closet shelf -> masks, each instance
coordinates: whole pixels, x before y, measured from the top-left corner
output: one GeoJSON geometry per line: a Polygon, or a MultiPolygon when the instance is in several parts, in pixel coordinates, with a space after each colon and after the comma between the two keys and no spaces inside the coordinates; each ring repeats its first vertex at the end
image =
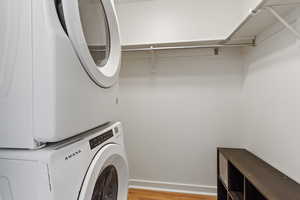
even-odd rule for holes
{"type": "Polygon", "coordinates": [[[169,50],[184,49],[189,49],[210,48],[215,49],[215,53],[217,56],[219,48],[234,47],[239,47],[256,46],[256,38],[263,30],[279,21],[299,39],[300,39],[300,33],[289,24],[282,16],[285,16],[297,7],[300,7],[300,0],[263,0],[255,9],[250,11],[248,16],[245,19],[232,33],[229,37],[223,40],[199,41],[182,42],[170,43],[152,44],[130,45],[122,46],[122,52],[155,51],[169,50]]]}
{"type": "Polygon", "coordinates": [[[287,22],[283,17],[290,13],[295,9],[300,6],[300,0],[263,0],[255,9],[250,11],[248,16],[233,32],[225,41],[225,44],[235,39],[240,38],[252,38],[254,41],[258,35],[263,32],[266,28],[270,27],[279,21],[281,23],[294,34],[296,38],[300,39],[300,33],[287,22]]]}

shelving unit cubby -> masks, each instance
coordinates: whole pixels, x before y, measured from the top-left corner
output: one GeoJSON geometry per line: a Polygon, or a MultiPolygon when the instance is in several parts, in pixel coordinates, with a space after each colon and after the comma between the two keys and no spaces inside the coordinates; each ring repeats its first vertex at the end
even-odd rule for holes
{"type": "Polygon", "coordinates": [[[264,161],[245,149],[240,149],[218,148],[217,155],[217,162],[218,200],[300,200],[300,185],[296,182],[279,171],[264,161]]]}

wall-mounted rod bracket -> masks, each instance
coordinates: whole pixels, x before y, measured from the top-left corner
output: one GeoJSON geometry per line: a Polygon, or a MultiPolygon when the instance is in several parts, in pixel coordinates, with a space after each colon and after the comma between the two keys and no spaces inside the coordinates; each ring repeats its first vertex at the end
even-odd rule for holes
{"type": "Polygon", "coordinates": [[[219,48],[214,48],[214,55],[219,55],[219,48]]]}
{"type": "Polygon", "coordinates": [[[279,13],[270,6],[267,6],[263,8],[268,11],[280,22],[290,31],[296,36],[299,41],[300,39],[300,33],[292,26],[282,17],[281,17],[279,13]]]}
{"type": "Polygon", "coordinates": [[[252,40],[252,44],[255,48],[256,45],[256,42],[257,38],[256,35],[252,40]]]}

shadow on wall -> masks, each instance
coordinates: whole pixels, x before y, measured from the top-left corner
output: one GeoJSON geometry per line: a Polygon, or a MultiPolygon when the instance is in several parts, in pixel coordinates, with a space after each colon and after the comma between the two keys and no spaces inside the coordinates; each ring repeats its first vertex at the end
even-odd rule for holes
{"type": "Polygon", "coordinates": [[[299,90],[300,81],[299,77],[300,71],[300,43],[286,30],[284,30],[261,43],[253,50],[246,52],[246,73],[243,86],[243,109],[245,137],[244,142],[248,147],[252,151],[289,176],[300,183],[300,173],[299,175],[300,162],[298,154],[299,150],[299,136],[300,126],[299,122],[300,114],[300,95],[299,90]]]}
{"type": "Polygon", "coordinates": [[[211,82],[224,79],[224,76],[239,76],[241,72],[236,70],[234,66],[230,66],[226,63],[236,63],[241,61],[236,59],[236,55],[240,52],[236,50],[221,51],[221,55],[214,55],[213,49],[202,50],[204,49],[199,49],[197,50],[181,50],[161,51],[157,51],[153,53],[149,52],[127,53],[123,54],[123,65],[121,73],[121,79],[145,79],[153,78],[162,79],[181,79],[187,78],[189,79],[195,77],[199,81],[212,80],[211,82]]]}
{"type": "Polygon", "coordinates": [[[156,53],[154,58],[148,53],[131,53],[123,55],[123,66],[121,73],[120,90],[121,94],[120,98],[121,116],[126,134],[125,141],[127,148],[130,167],[130,178],[140,180],[171,182],[187,184],[194,184],[198,186],[216,186],[215,162],[216,158],[216,146],[235,146],[239,144],[237,136],[240,132],[240,97],[243,72],[242,65],[243,61],[239,50],[230,49],[222,51],[219,56],[213,55],[213,50],[206,50],[195,50],[167,51],[156,53]]]}

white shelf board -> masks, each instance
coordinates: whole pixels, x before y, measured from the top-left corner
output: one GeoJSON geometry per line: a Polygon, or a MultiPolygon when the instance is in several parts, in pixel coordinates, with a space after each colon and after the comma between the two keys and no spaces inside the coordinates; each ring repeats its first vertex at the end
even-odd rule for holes
{"type": "Polygon", "coordinates": [[[268,5],[273,5],[282,4],[280,5],[284,4],[287,4],[300,3],[300,1],[298,0],[271,0],[267,1],[263,4],[268,5]]]}
{"type": "Polygon", "coordinates": [[[300,7],[300,0],[271,0],[267,1],[263,1],[255,10],[258,12],[255,14],[249,13],[249,15],[233,33],[228,39],[247,38],[254,38],[261,33],[267,28],[278,22],[274,16],[266,10],[263,9],[263,7],[268,6],[273,6],[274,10],[275,10],[283,17],[290,13],[293,10],[298,7],[300,7]]]}

